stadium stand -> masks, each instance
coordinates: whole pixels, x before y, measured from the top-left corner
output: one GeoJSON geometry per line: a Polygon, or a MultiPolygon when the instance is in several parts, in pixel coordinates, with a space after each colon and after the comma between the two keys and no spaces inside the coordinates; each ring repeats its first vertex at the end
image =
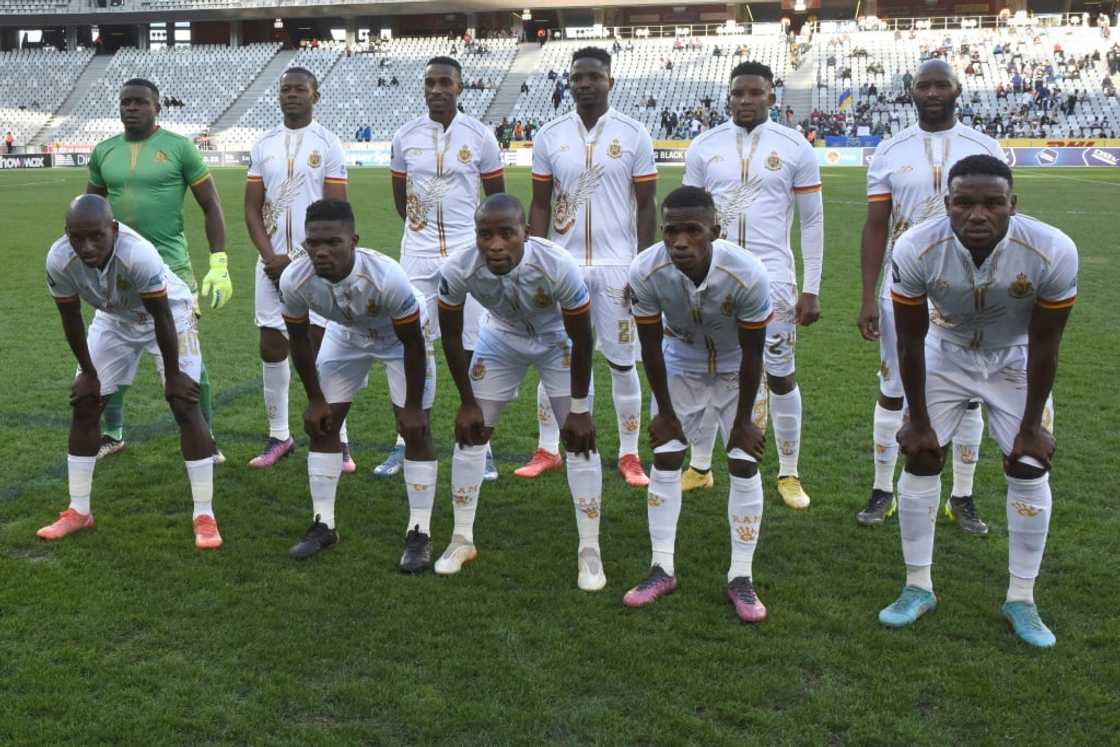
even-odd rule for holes
{"type": "Polygon", "coordinates": [[[241,93],[259,73],[280,47],[274,43],[248,45],[237,49],[215,45],[197,45],[187,48],[171,48],[148,51],[126,48],[118,50],[106,71],[79,103],[68,119],[61,124],[54,138],[59,143],[92,144],[120,132],[117,96],[121,84],[132,77],[149,79],[160,88],[161,96],[182,102],[182,106],[164,104],[159,119],[161,126],[180,134],[193,137],[203,132],[241,93]]]}
{"type": "Polygon", "coordinates": [[[92,49],[64,52],[48,49],[27,49],[0,53],[0,89],[3,93],[0,102],[0,137],[10,130],[15,137],[15,143],[22,145],[28,143],[62,104],[73,84],[95,53],[92,49]]]}

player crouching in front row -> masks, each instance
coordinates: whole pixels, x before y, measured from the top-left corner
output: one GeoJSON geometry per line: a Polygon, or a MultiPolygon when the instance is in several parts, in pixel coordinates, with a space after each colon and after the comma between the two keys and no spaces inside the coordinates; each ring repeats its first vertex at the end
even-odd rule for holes
{"type": "Polygon", "coordinates": [[[682,504],[681,468],[687,446],[704,431],[706,413],[715,414],[726,447],[731,484],[727,510],[731,533],[731,563],[727,576],[727,593],[741,621],[754,623],[764,620],[768,612],[754,590],[751,561],[758,541],[763,507],[763,490],[758,468],[766,437],[751,418],[763,370],[763,350],[772,310],[767,272],[758,258],[721,238],[713,197],[699,187],[680,187],[667,196],[662,205],[663,241],[639,253],[629,268],[631,306],[636,320],[643,361],[653,398],[649,433],[654,462],[649,489],[647,511],[653,556],[648,577],[624,595],[625,606],[644,607],[678,588],[673,563],[676,528],[682,504]]]}
{"type": "Polygon", "coordinates": [[[530,365],[536,366],[559,423],[563,422],[562,436],[567,450],[567,474],[579,530],[578,587],[589,592],[601,589],[607,584],[598,544],[602,472],[588,400],[593,344],[589,293],[580,269],[567,251],[547,240],[529,236],[522,204],[512,195],[501,193],[489,196],[475,212],[477,249],[450,255],[442,265],[438,300],[443,349],[462,402],[455,421],[455,445],[452,466],[454,528],[451,542],[435,566],[436,573],[447,575],[459,572],[463,564],[477,559],[473,530],[488,443],[503,409],[514,398],[530,365]],[[463,308],[469,293],[490,313],[482,325],[472,360],[467,361],[462,342],[463,308]]]}
{"type": "Polygon", "coordinates": [[[193,495],[195,545],[200,549],[217,549],[223,544],[212,510],[214,445],[198,404],[202,362],[190,292],[185,283],[167,267],[153,245],[131,229],[115,221],[109,203],[98,195],[84,195],[71,202],[66,217],[66,235],[53,244],[46,260],[49,290],[58,306],[66,339],[80,366],[71,390],[72,418],[69,437],[68,473],[70,505],[54,523],[38,530],[37,537],[53,541],[95,524],[90,508],[92,479],[101,438],[99,420],[106,403],[119,387],[131,384],[143,352],[161,353],[166,398],[180,430],[181,447],[193,495]],[[81,312],[81,300],[97,309],[87,335],[81,312]]]}
{"type": "Polygon", "coordinates": [[[430,526],[437,472],[430,426],[430,409],[434,398],[435,372],[423,300],[397,262],[377,252],[357,246],[354,216],[348,201],[322,200],[312,203],[306,211],[304,248],[306,252],[284,269],[279,285],[294,364],[310,400],[303,419],[310,439],[308,473],[315,520],[302,539],[288,551],[293,559],[306,559],[338,541],[334,505],[343,459],[340,430],[355,394],[366,385],[369,369],[375,360],[385,363],[397,426],[405,441],[404,477],[410,513],[400,571],[416,574],[431,566],[430,526]],[[316,359],[310,336],[309,318],[312,311],[329,321],[316,359]]]}

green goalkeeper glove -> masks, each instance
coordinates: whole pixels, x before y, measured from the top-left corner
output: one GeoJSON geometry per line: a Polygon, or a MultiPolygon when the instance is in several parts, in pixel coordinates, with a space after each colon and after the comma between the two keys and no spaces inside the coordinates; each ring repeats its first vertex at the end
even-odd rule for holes
{"type": "Polygon", "coordinates": [[[228,271],[228,258],[226,252],[215,252],[210,254],[210,269],[204,278],[202,288],[202,296],[212,293],[211,300],[211,309],[220,309],[229,301],[233,294],[232,284],[228,271]]]}

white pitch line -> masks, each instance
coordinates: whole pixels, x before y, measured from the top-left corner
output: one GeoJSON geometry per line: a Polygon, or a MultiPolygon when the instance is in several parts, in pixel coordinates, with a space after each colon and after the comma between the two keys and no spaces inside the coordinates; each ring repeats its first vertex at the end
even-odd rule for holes
{"type": "Polygon", "coordinates": [[[1041,179],[1049,179],[1053,178],[1105,186],[1120,187],[1120,181],[1098,180],[1067,176],[1053,173],[1041,174],[1027,174],[1015,173],[1014,178],[1017,179],[1025,178],[1030,179],[1034,178],[1041,179]]]}
{"type": "Polygon", "coordinates": [[[58,179],[51,179],[23,182],[12,184],[0,184],[0,190],[12,188],[22,188],[33,185],[38,185],[56,183],[62,183],[67,180],[60,178],[58,179]]]}

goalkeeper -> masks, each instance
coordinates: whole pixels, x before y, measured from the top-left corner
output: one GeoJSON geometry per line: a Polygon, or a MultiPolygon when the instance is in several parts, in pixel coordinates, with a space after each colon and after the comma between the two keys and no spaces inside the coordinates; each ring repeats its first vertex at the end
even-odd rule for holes
{"type": "MultiPolygon", "coordinates": [[[[203,280],[202,296],[209,296],[210,309],[219,309],[228,302],[233,292],[225,249],[226,236],[223,211],[213,179],[197,148],[186,138],[160,128],[156,122],[160,109],[160,95],[156,85],[144,79],[132,79],[124,82],[119,95],[119,110],[124,132],[97,144],[90,157],[87,192],[107,197],[117,220],[136,231],[155,246],[164,262],[183,280],[193,293],[195,314],[200,315],[198,286],[190,260],[184,231],[183,208],[184,196],[188,186],[205,216],[205,231],[210,250],[209,269],[203,280]]],[[[104,412],[103,433],[98,459],[124,449],[123,406],[127,386],[121,386],[110,399],[104,412]]],[[[202,414],[212,432],[213,399],[211,383],[204,365],[199,383],[202,414]]],[[[215,446],[215,464],[225,459],[215,446]]]]}

